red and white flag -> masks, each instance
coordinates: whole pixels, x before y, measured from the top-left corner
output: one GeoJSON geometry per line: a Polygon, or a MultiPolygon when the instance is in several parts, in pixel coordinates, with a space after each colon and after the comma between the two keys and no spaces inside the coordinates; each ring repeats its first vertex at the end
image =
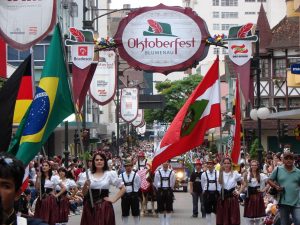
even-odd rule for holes
{"type": "Polygon", "coordinates": [[[205,134],[209,129],[221,126],[220,90],[220,83],[218,75],[219,69],[219,59],[217,58],[202,81],[196,88],[181,109],[177,114],[156,150],[152,164],[152,172],[160,165],[166,161],[178,155],[180,155],[202,144],[205,134]]]}
{"type": "Polygon", "coordinates": [[[234,108],[234,118],[235,124],[233,136],[233,145],[231,155],[232,161],[234,164],[238,164],[239,156],[240,156],[241,142],[241,115],[240,102],[239,83],[239,79],[237,79],[236,82],[236,92],[234,108]]]}
{"type": "Polygon", "coordinates": [[[23,179],[23,180],[22,184],[21,189],[23,193],[28,187],[29,183],[29,165],[27,165],[27,167],[25,169],[25,173],[23,179]]]}

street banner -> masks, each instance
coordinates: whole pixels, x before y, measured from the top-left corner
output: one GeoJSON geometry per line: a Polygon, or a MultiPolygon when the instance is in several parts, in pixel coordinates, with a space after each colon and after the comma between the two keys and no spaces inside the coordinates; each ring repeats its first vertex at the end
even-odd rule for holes
{"type": "Polygon", "coordinates": [[[116,55],[114,51],[100,51],[99,54],[99,61],[94,75],[90,85],[90,91],[89,89],[90,95],[94,101],[100,105],[104,105],[108,103],[114,98],[116,90],[117,76],[117,70],[116,55]]]}
{"type": "Polygon", "coordinates": [[[228,53],[229,57],[236,65],[241,66],[245,64],[249,61],[252,56],[252,42],[250,41],[234,40],[236,41],[229,41],[228,44],[228,53]]]}
{"type": "Polygon", "coordinates": [[[145,134],[146,130],[146,123],[144,122],[143,121],[142,126],[136,127],[136,130],[137,134],[141,135],[145,134]]]}
{"type": "Polygon", "coordinates": [[[132,125],[135,127],[139,127],[143,122],[144,118],[144,110],[142,109],[138,109],[138,114],[135,120],[132,121],[132,125]]]}
{"type": "Polygon", "coordinates": [[[133,11],[121,20],[116,34],[114,38],[117,44],[120,55],[131,66],[137,70],[143,70],[167,74],[174,71],[183,71],[189,68],[194,67],[207,56],[209,46],[204,41],[210,36],[206,24],[204,20],[200,17],[191,8],[171,7],[160,4],[154,7],[143,7],[133,11]]]}
{"type": "Polygon", "coordinates": [[[56,0],[43,0],[35,1],[13,0],[15,1],[7,0],[2,0],[0,3],[0,35],[5,41],[7,43],[14,48],[21,50],[25,50],[28,49],[46,37],[53,28],[55,24],[56,20],[56,0]]]}
{"type": "Polygon", "coordinates": [[[136,88],[123,88],[121,91],[121,100],[120,104],[121,112],[121,117],[124,121],[128,122],[131,122],[137,117],[138,113],[138,89],[136,88]]]}

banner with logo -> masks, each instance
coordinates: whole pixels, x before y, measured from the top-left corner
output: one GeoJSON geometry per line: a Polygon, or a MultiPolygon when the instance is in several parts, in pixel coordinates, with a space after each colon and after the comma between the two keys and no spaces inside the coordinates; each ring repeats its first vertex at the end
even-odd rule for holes
{"type": "Polygon", "coordinates": [[[120,104],[121,114],[121,118],[127,122],[131,122],[137,117],[138,113],[138,89],[136,88],[123,88],[121,91],[121,95],[120,100],[121,98],[120,104]]]}
{"type": "Polygon", "coordinates": [[[13,0],[15,1],[7,0],[0,0],[0,35],[5,41],[7,43],[14,48],[21,50],[25,50],[28,49],[46,37],[53,28],[55,24],[56,20],[56,0],[43,0],[35,1],[13,0]]]}
{"type": "Polygon", "coordinates": [[[144,117],[144,110],[142,109],[138,109],[138,114],[135,120],[132,121],[132,125],[136,127],[138,127],[143,123],[144,117]]]}
{"type": "Polygon", "coordinates": [[[210,36],[206,25],[205,21],[196,14],[191,8],[172,7],[161,4],[154,7],[146,7],[140,8],[128,14],[120,23],[116,34],[114,38],[117,44],[120,55],[130,65],[136,69],[162,73],[167,74],[174,71],[185,70],[198,64],[198,62],[206,57],[209,47],[205,44],[205,40],[210,36]]]}
{"type": "Polygon", "coordinates": [[[145,122],[141,125],[143,126],[136,127],[136,131],[138,135],[142,135],[145,134],[146,130],[146,123],[145,122]]]}
{"type": "Polygon", "coordinates": [[[228,44],[228,54],[230,59],[236,64],[240,66],[244,65],[245,64],[251,59],[252,55],[252,42],[250,41],[234,40],[236,41],[229,41],[228,44]]]}
{"type": "Polygon", "coordinates": [[[99,54],[99,60],[96,71],[91,82],[90,87],[90,94],[94,101],[101,105],[104,105],[111,101],[114,98],[116,90],[117,72],[116,59],[116,55],[114,51],[100,51],[99,54]]]}

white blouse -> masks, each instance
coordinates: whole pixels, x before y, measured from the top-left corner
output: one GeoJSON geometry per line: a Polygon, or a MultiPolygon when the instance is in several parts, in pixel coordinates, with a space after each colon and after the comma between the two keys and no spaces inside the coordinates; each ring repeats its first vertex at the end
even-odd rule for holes
{"type": "Polygon", "coordinates": [[[260,186],[260,190],[261,189],[265,188],[265,185],[268,179],[268,176],[263,173],[260,173],[260,182],[259,184],[256,178],[251,178],[251,181],[250,178],[250,174],[247,175],[248,186],[251,187],[255,187],[260,186]]]}
{"type": "MultiPolygon", "coordinates": [[[[65,187],[68,192],[70,188],[70,187],[74,187],[75,186],[76,188],[76,184],[74,180],[70,179],[66,179],[63,181],[60,179],[59,179],[61,182],[65,187]]],[[[60,191],[61,189],[60,185],[57,185],[56,188],[57,191],[60,191]]]]}
{"type": "Polygon", "coordinates": [[[57,176],[51,176],[51,180],[47,179],[45,181],[44,188],[50,188],[54,189],[55,187],[61,183],[61,182],[57,176]]]}
{"type": "Polygon", "coordinates": [[[237,182],[241,181],[242,179],[241,173],[240,175],[237,171],[230,172],[226,173],[228,172],[223,171],[223,185],[220,186],[225,188],[223,189],[229,190],[236,187],[237,186],[237,182]]]}
{"type": "MultiPolygon", "coordinates": [[[[94,177],[94,175],[90,172],[89,171],[89,176],[91,183],[90,187],[92,188],[90,189],[109,189],[110,185],[112,185],[118,188],[121,188],[123,184],[122,180],[118,178],[117,174],[115,172],[111,171],[105,171],[102,177],[98,178],[94,177]]],[[[86,176],[82,176],[80,181],[84,183],[86,180],[86,176]]]]}

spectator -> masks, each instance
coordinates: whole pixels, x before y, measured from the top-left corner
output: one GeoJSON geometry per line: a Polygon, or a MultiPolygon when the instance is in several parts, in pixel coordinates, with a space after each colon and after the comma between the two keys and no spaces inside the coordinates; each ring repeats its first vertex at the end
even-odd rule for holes
{"type": "Polygon", "coordinates": [[[283,166],[278,166],[272,173],[268,182],[273,188],[280,192],[279,206],[279,210],[281,221],[281,225],[289,225],[289,218],[291,214],[295,225],[300,225],[300,200],[299,196],[300,186],[300,170],[294,166],[294,156],[292,152],[285,152],[283,156],[283,166]]]}

